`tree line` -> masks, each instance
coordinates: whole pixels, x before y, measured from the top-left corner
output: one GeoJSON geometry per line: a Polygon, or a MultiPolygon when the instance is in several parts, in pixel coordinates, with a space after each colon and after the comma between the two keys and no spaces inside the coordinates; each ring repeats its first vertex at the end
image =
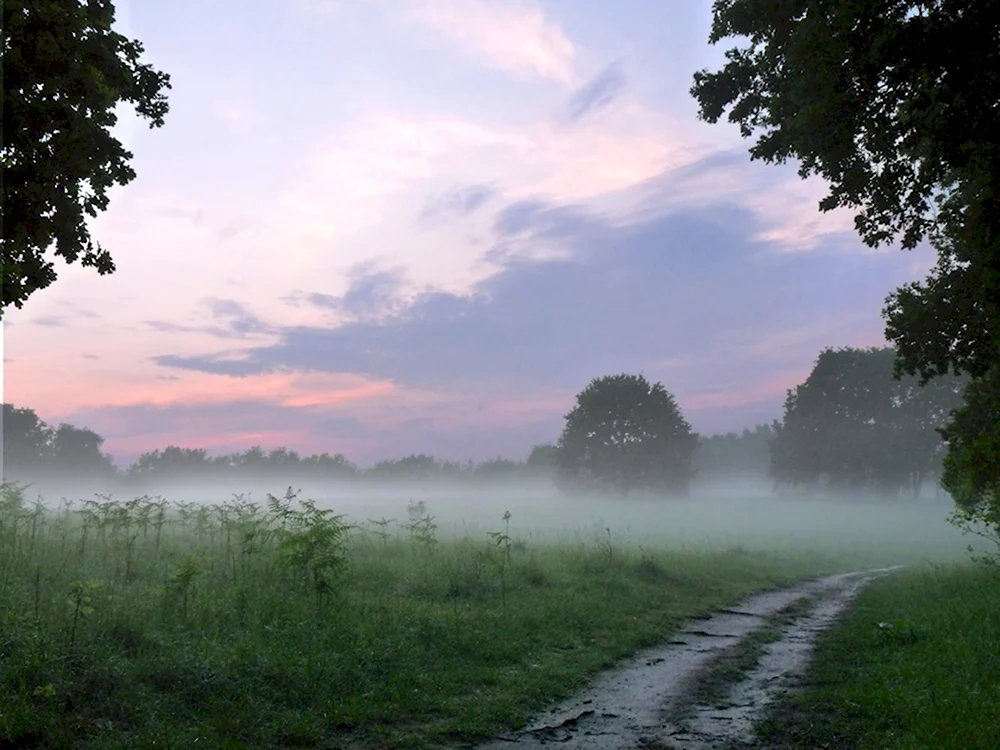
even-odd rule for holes
{"type": "Polygon", "coordinates": [[[38,477],[105,479],[132,490],[171,480],[265,479],[277,476],[319,480],[365,479],[384,482],[553,480],[564,491],[596,491],[626,495],[634,492],[685,495],[696,480],[769,478],[778,492],[871,492],[886,496],[919,495],[929,479],[943,477],[947,444],[939,431],[959,406],[969,378],[955,375],[940,377],[922,385],[916,376],[894,378],[894,350],[845,348],[821,352],[808,379],[787,394],[782,419],[737,433],[701,437],[692,430],[671,392],[641,375],[618,374],[595,379],[579,393],[557,442],[534,446],[525,460],[493,459],[477,463],[448,461],[417,454],[360,468],[341,453],[304,455],[284,447],[266,451],[257,445],[242,452],[211,456],[205,449],[170,446],[143,454],[122,472],[102,449],[104,439],[92,430],[64,424],[51,428],[32,410],[3,404],[3,442],[5,477],[26,480],[38,477]]]}
{"type": "Polygon", "coordinates": [[[129,489],[140,490],[150,485],[181,480],[196,482],[214,479],[250,480],[289,475],[316,480],[339,480],[363,478],[388,481],[446,480],[451,479],[506,480],[545,476],[551,473],[553,445],[536,445],[524,462],[497,458],[477,463],[439,460],[429,455],[416,454],[393,460],[382,460],[364,470],[341,453],[304,455],[285,446],[267,450],[258,445],[239,452],[211,456],[206,449],[172,445],[144,453],[123,470],[116,466],[112,456],[102,450],[105,439],[93,430],[63,423],[55,427],[46,424],[33,410],[3,403],[3,442],[4,476],[6,480],[29,482],[43,479],[104,481],[129,489]]]}

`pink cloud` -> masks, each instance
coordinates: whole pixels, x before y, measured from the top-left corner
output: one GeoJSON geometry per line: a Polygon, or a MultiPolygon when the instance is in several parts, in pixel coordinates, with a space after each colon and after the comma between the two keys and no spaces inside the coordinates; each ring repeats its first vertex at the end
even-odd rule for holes
{"type": "Polygon", "coordinates": [[[238,378],[191,371],[170,374],[147,363],[130,372],[111,377],[99,366],[76,372],[73,389],[65,388],[64,364],[57,359],[37,355],[20,357],[5,367],[5,400],[20,405],[29,405],[41,414],[60,415],[92,407],[207,405],[229,403],[235,398],[288,407],[327,407],[375,401],[397,394],[397,386],[386,380],[371,380],[359,375],[322,373],[275,373],[238,378]]]}

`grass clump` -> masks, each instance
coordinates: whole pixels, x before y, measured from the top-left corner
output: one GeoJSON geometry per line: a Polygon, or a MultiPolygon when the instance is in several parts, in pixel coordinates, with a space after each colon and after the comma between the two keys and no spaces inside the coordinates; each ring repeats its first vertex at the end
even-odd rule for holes
{"type": "Polygon", "coordinates": [[[991,568],[964,565],[904,572],[874,581],[861,593],[840,624],[820,637],[815,657],[802,692],[788,699],[757,730],[765,744],[777,750],[805,749],[912,750],[938,748],[993,750],[1000,747],[1000,579],[991,568]]]}

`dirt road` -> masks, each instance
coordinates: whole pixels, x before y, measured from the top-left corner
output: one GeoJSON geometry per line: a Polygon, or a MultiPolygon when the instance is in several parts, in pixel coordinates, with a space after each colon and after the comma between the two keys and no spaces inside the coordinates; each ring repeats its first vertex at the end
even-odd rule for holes
{"type": "Polygon", "coordinates": [[[897,570],[899,566],[826,577],[748,598],[735,607],[688,624],[666,645],[642,652],[624,665],[603,674],[581,694],[551,710],[525,729],[482,746],[483,750],[528,749],[553,745],[582,750],[613,750],[639,748],[679,750],[703,750],[733,747],[752,739],[752,726],[775,696],[806,670],[816,636],[829,626],[854,597],[872,578],[897,570]]]}

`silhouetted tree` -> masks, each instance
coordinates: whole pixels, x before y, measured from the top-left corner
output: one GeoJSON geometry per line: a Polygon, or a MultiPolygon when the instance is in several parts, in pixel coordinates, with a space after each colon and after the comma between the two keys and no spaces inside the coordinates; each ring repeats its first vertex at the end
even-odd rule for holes
{"type": "Polygon", "coordinates": [[[64,476],[96,478],[111,478],[116,472],[111,456],[102,452],[101,448],[104,442],[104,438],[92,430],[77,427],[63,423],[52,434],[50,453],[53,472],[64,476]]]}
{"type": "Polygon", "coordinates": [[[268,460],[268,454],[259,446],[253,446],[242,453],[234,454],[231,460],[232,465],[237,471],[238,475],[254,478],[262,478],[267,474],[270,467],[268,460]]]}
{"type": "Polygon", "coordinates": [[[217,469],[226,467],[224,463],[215,461],[209,457],[205,449],[185,448],[169,445],[165,449],[142,453],[127,470],[127,476],[137,484],[161,480],[192,479],[203,479],[216,473],[217,469]]]}
{"type": "Polygon", "coordinates": [[[475,466],[471,472],[473,477],[478,480],[493,481],[511,480],[524,476],[524,465],[514,461],[498,457],[491,460],[485,461],[475,466]]]}
{"type": "Polygon", "coordinates": [[[300,465],[301,459],[299,453],[283,446],[271,450],[267,455],[266,463],[268,468],[276,470],[296,468],[300,465]]]}
{"type": "Polygon", "coordinates": [[[115,107],[127,102],[154,127],[160,127],[169,108],[163,91],[170,88],[168,76],[138,61],[144,47],[112,30],[114,7],[110,0],[5,0],[2,11],[3,54],[2,235],[2,300],[0,318],[11,303],[19,308],[34,291],[48,286],[57,278],[54,264],[44,256],[54,242],[56,255],[69,264],[80,258],[83,265],[95,267],[101,275],[116,270],[110,254],[92,242],[85,218],[108,208],[107,190],[114,184],[125,185],[136,176],[128,161],[133,157],[109,131],[117,119],[115,107]]]}
{"type": "Polygon", "coordinates": [[[986,377],[975,379],[965,389],[965,404],[955,412],[952,420],[942,432],[949,446],[949,451],[944,463],[943,486],[954,499],[959,509],[969,520],[980,521],[991,527],[994,538],[1000,542],[1000,367],[996,367],[986,377]]]}
{"type": "Polygon", "coordinates": [[[874,247],[902,236],[902,248],[911,249],[930,233],[943,261],[924,287],[915,284],[896,294],[888,312],[890,336],[905,363],[947,374],[952,365],[980,377],[1000,358],[1000,185],[1000,17],[993,2],[978,0],[877,0],[861,3],[850,0],[804,0],[788,3],[724,0],[715,4],[710,43],[734,37],[743,43],[728,52],[723,70],[696,72],[691,93],[698,100],[701,118],[716,123],[728,107],[730,121],[739,124],[744,138],[759,134],[750,156],[772,163],[798,158],[801,176],[820,173],[832,186],[820,209],[860,208],[855,226],[865,242],[874,247]]]}
{"type": "Polygon", "coordinates": [[[555,470],[556,445],[550,443],[534,445],[526,461],[526,469],[528,473],[533,476],[543,476],[552,474],[555,470]]]}
{"type": "Polygon", "coordinates": [[[816,488],[821,482],[839,490],[872,490],[892,494],[908,487],[916,498],[928,474],[939,470],[944,444],[935,429],[946,423],[950,411],[960,405],[963,380],[953,376],[922,388],[915,377],[893,378],[894,351],[890,349],[824,349],[806,381],[787,395],[782,423],[776,425],[776,436],[772,443],[771,474],[778,484],[816,488]]]}
{"type": "Polygon", "coordinates": [[[65,423],[53,428],[40,419],[33,410],[4,403],[3,408],[3,421],[2,425],[5,477],[26,481],[34,481],[59,475],[91,479],[111,479],[117,472],[111,457],[100,450],[105,439],[94,431],[65,423]]]}
{"type": "Polygon", "coordinates": [[[697,446],[698,438],[682,415],[672,395],[659,383],[651,384],[642,376],[620,374],[593,380],[578,396],[575,408],[566,415],[566,423],[557,445],[555,460],[560,478],[568,484],[608,488],[624,494],[638,488],[679,493],[686,493],[693,475],[692,455],[697,446]]]}
{"type": "Polygon", "coordinates": [[[367,475],[374,479],[394,479],[421,480],[437,478],[441,473],[441,468],[438,462],[432,457],[428,455],[414,455],[396,460],[384,460],[377,463],[368,470],[367,475]]]}
{"type": "Polygon", "coordinates": [[[454,461],[442,461],[438,462],[438,476],[443,479],[454,480],[461,480],[470,478],[474,476],[475,465],[469,460],[463,463],[454,461]]]}
{"type": "Polygon", "coordinates": [[[37,476],[50,457],[50,447],[53,431],[32,409],[18,408],[8,403],[3,403],[2,423],[0,427],[4,462],[3,471],[5,478],[25,479],[37,476]]]}
{"type": "MultiPolygon", "coordinates": [[[[691,92],[698,101],[702,119],[715,123],[729,107],[729,121],[739,124],[744,137],[760,134],[750,158],[780,163],[791,157],[800,160],[800,175],[819,174],[832,186],[820,209],[860,208],[854,223],[863,240],[873,248],[901,237],[903,249],[912,249],[926,236],[938,252],[938,262],[925,281],[905,285],[886,298],[886,338],[897,346],[896,373],[933,377],[962,372],[989,384],[1000,363],[1000,43],[1000,18],[995,3],[978,0],[910,0],[762,2],[758,0],[721,0],[715,3],[710,43],[733,37],[743,42],[726,53],[727,63],[720,72],[697,72],[691,92]]],[[[988,423],[980,440],[968,432],[979,422],[966,422],[959,429],[964,445],[993,445],[988,423]]],[[[961,456],[951,461],[952,473],[975,468],[961,456]]],[[[972,476],[950,483],[956,487],[980,481],[972,476]]]]}
{"type": "Polygon", "coordinates": [[[770,444],[776,435],[773,425],[757,425],[753,430],[746,429],[741,433],[732,432],[720,435],[702,436],[693,457],[694,468],[700,478],[728,478],[757,476],[768,477],[770,467],[770,444]]]}
{"type": "Polygon", "coordinates": [[[303,459],[300,465],[306,472],[325,479],[338,479],[352,477],[357,474],[357,467],[342,454],[331,455],[325,452],[322,454],[309,456],[303,459]]]}

